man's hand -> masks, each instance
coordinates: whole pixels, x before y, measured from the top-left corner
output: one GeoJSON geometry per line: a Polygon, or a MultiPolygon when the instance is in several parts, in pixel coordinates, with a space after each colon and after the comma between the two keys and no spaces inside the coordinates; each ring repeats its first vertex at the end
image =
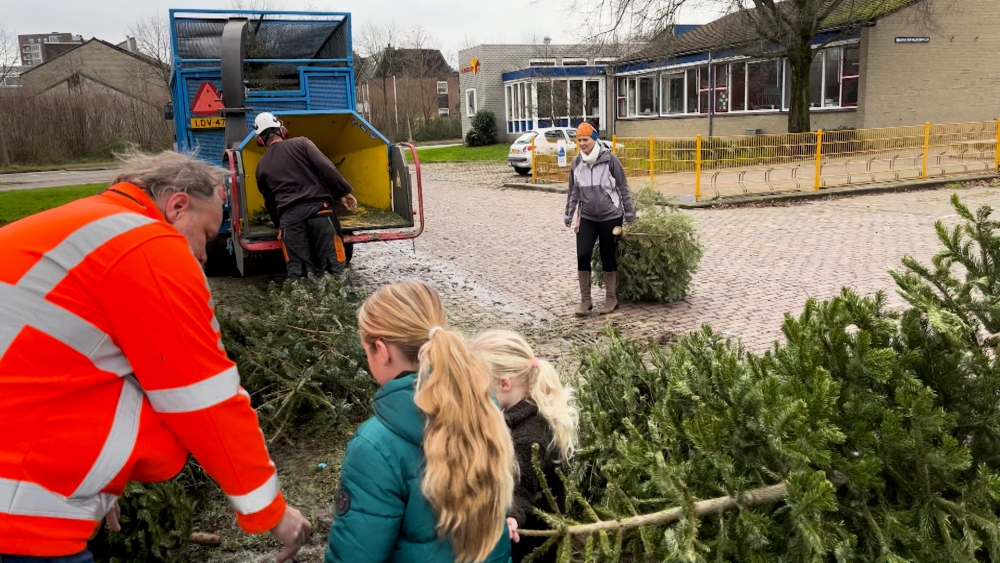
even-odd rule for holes
{"type": "Polygon", "coordinates": [[[571,228],[572,226],[572,221],[566,221],[565,224],[566,228],[571,228]]]}
{"type": "Polygon", "coordinates": [[[507,523],[509,530],[509,536],[511,541],[518,544],[519,540],[518,525],[516,520],[511,517],[507,517],[507,523]]]}
{"type": "Polygon", "coordinates": [[[282,241],[283,239],[283,229],[278,229],[277,234],[277,239],[278,241],[282,241]]]}
{"type": "Polygon", "coordinates": [[[345,207],[349,210],[353,211],[357,209],[358,203],[356,199],[352,194],[348,194],[348,195],[342,198],[341,201],[345,207]]]}
{"type": "Polygon", "coordinates": [[[311,533],[311,526],[298,510],[287,505],[283,520],[270,532],[286,547],[277,557],[277,563],[291,562],[301,547],[307,543],[311,533]]]}

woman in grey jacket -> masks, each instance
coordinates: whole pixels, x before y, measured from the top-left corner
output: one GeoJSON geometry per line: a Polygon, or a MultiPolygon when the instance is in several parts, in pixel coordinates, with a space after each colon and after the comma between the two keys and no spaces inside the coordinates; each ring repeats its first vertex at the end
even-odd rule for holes
{"type": "Polygon", "coordinates": [[[598,132],[588,123],[583,123],[577,129],[577,140],[581,149],[571,165],[565,220],[566,227],[571,227],[579,206],[580,219],[577,234],[578,273],[581,292],[581,303],[575,315],[586,316],[592,308],[591,291],[591,263],[595,243],[599,241],[601,261],[606,291],[606,301],[599,314],[608,314],[617,308],[618,302],[616,294],[617,276],[617,241],[613,233],[614,228],[635,220],[635,211],[622,164],[613,152],[598,144],[598,132]]]}

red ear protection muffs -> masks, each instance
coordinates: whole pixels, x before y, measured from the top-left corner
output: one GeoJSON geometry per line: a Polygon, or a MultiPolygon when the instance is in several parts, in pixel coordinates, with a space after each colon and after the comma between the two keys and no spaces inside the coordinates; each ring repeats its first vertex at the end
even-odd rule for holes
{"type": "MultiPolygon", "coordinates": [[[[287,130],[284,126],[278,127],[278,132],[282,139],[287,139],[288,134],[287,130]]],[[[257,145],[260,147],[267,147],[261,135],[256,136],[257,145]]]]}

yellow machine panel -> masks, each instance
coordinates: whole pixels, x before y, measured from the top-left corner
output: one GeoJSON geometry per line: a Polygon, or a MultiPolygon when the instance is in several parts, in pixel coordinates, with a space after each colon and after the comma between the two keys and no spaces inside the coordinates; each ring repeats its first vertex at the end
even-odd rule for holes
{"type": "MultiPolygon", "coordinates": [[[[334,163],[339,171],[354,189],[354,195],[362,206],[389,211],[392,207],[392,185],[390,175],[389,146],[384,140],[351,114],[284,114],[279,116],[288,131],[289,138],[304,136],[313,141],[320,150],[334,163]]],[[[256,183],[256,167],[266,150],[252,142],[246,144],[241,153],[245,178],[246,203],[248,215],[252,216],[265,206],[256,183]]]]}

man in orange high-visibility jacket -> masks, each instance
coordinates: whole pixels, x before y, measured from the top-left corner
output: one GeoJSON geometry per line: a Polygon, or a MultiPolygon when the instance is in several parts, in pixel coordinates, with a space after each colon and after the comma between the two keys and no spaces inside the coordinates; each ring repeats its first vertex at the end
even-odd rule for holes
{"type": "Polygon", "coordinates": [[[215,236],[222,219],[221,186],[223,171],[182,155],[167,152],[155,156],[137,155],[126,161],[126,171],[104,192],[21,220],[0,229],[0,561],[94,561],[85,546],[105,517],[113,528],[117,527],[116,500],[129,480],[153,482],[169,479],[182,469],[190,452],[229,497],[241,528],[248,533],[272,532],[285,546],[277,561],[289,561],[310,536],[310,525],[296,509],[287,506],[248,395],[240,386],[237,368],[226,356],[207,281],[198,263],[206,261],[206,241],[215,236]]]}

